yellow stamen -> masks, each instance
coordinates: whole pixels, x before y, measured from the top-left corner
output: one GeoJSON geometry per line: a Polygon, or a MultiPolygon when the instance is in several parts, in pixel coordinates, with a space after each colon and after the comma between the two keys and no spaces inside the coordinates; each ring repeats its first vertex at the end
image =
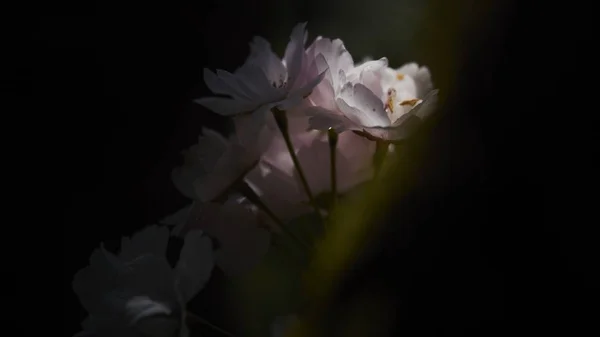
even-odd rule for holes
{"type": "Polygon", "coordinates": [[[393,113],[394,112],[393,109],[394,103],[393,98],[392,96],[388,96],[386,104],[386,106],[390,111],[391,112],[393,113]]]}
{"type": "Polygon", "coordinates": [[[396,77],[398,81],[399,80],[403,80],[405,75],[401,73],[397,73],[396,77]]]}
{"type": "Polygon", "coordinates": [[[415,98],[416,99],[405,100],[400,103],[400,105],[404,106],[407,105],[415,106],[419,101],[419,99],[415,98]]]}

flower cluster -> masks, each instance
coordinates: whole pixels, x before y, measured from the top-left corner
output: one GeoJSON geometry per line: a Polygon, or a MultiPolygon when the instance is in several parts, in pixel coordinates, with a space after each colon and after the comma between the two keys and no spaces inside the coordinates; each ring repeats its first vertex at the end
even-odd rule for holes
{"type": "MultiPolygon", "coordinates": [[[[180,192],[191,199],[190,205],[160,221],[161,225],[150,226],[122,241],[120,253],[114,255],[102,247],[91,254],[90,265],[76,274],[73,287],[90,317],[84,321],[82,336],[188,336],[186,303],[196,295],[209,280],[213,267],[218,268],[228,277],[234,278],[252,272],[280,242],[294,242],[305,249],[310,249],[313,238],[302,237],[289,226],[296,219],[311,213],[318,226],[323,224],[336,200],[374,178],[382,162],[372,158],[386,156],[390,145],[408,137],[435,108],[437,95],[427,68],[411,62],[396,69],[389,67],[387,58],[355,62],[341,40],[318,37],[307,47],[306,23],[295,26],[282,58],[275,54],[265,39],[256,36],[250,44],[250,54],[243,65],[233,72],[204,69],[204,81],[215,96],[200,98],[196,102],[218,114],[232,118],[236,130],[229,137],[205,128],[195,144],[183,152],[184,164],[172,171],[172,180],[180,192]],[[179,261],[172,269],[164,256],[170,234],[185,238],[179,261]]],[[[283,335],[284,321],[274,318],[273,335],[283,335]]]]}

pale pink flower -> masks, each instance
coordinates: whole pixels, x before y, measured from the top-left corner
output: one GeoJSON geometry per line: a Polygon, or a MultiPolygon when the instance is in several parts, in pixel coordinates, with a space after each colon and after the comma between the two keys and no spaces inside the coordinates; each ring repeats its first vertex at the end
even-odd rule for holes
{"type": "Polygon", "coordinates": [[[185,306],[204,286],[209,280],[213,267],[213,255],[211,241],[199,231],[188,232],[176,266],[171,268],[165,256],[169,235],[167,227],[150,226],[135,234],[130,238],[122,238],[120,254],[116,255],[106,251],[103,247],[94,251],[90,258],[90,265],[78,272],[73,279],[73,288],[89,315],[82,324],[85,331],[77,336],[116,337],[126,337],[142,335],[155,336],[171,336],[188,337],[188,332],[185,322],[186,311],[185,306]]]}
{"type": "Polygon", "coordinates": [[[323,78],[323,72],[318,72],[314,58],[309,57],[304,48],[307,37],[306,23],[300,23],[294,27],[282,60],[273,52],[268,41],[260,37],[255,37],[250,44],[250,54],[245,63],[232,74],[223,70],[217,70],[216,74],[206,68],[204,72],[204,79],[210,90],[219,95],[224,95],[229,97],[210,97],[198,99],[196,102],[221,115],[230,116],[251,112],[266,114],[273,106],[285,111],[299,104],[323,78]]]}
{"type": "Polygon", "coordinates": [[[257,120],[249,115],[236,119],[236,132],[227,138],[212,130],[205,128],[197,143],[183,152],[184,158],[184,164],[172,171],[172,180],[180,192],[190,198],[204,202],[208,202],[226,193],[238,179],[240,179],[257,164],[262,153],[266,150],[272,136],[269,129],[251,124],[257,120]]]}
{"type": "Polygon", "coordinates": [[[330,42],[326,39],[318,39],[315,43],[314,51],[317,55],[318,64],[329,69],[324,79],[308,98],[314,105],[303,110],[310,117],[309,122],[311,128],[318,130],[326,130],[331,127],[339,133],[350,130],[360,131],[372,139],[392,140],[400,140],[409,136],[420,123],[433,111],[437,98],[437,90],[433,90],[429,70],[414,63],[409,63],[396,70],[389,68],[385,58],[374,61],[366,61],[358,65],[350,64],[351,57],[340,41],[330,42]]]}

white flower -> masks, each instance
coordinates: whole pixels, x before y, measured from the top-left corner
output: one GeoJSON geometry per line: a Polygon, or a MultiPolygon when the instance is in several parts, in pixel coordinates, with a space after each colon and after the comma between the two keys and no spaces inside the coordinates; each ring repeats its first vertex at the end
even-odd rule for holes
{"type": "Polygon", "coordinates": [[[229,276],[235,276],[243,274],[252,269],[267,253],[270,246],[271,233],[266,229],[262,227],[256,212],[245,205],[240,204],[236,198],[232,198],[223,204],[195,202],[163,220],[162,224],[175,225],[173,233],[182,236],[192,230],[201,230],[216,240],[219,248],[214,252],[215,264],[229,276]]]}
{"type": "Polygon", "coordinates": [[[82,323],[84,331],[81,335],[106,337],[159,336],[187,337],[188,331],[185,322],[185,304],[195,296],[204,286],[210,277],[213,266],[212,245],[210,240],[199,231],[190,232],[186,237],[177,265],[173,270],[165,257],[169,233],[166,227],[150,226],[128,238],[122,238],[121,252],[116,256],[101,247],[92,253],[89,266],[79,271],[74,278],[72,287],[90,316],[82,323]]]}
{"type": "Polygon", "coordinates": [[[283,110],[287,110],[299,104],[322,79],[324,74],[318,72],[316,64],[303,49],[307,36],[305,28],[307,23],[300,23],[294,27],[282,60],[273,52],[268,41],[260,37],[255,37],[250,44],[250,54],[245,63],[232,74],[223,70],[217,70],[216,74],[206,68],[204,72],[204,79],[209,89],[216,94],[230,96],[228,97],[210,97],[198,99],[196,102],[221,115],[230,116],[248,112],[267,113],[273,106],[283,110]]]}
{"type": "Polygon", "coordinates": [[[313,92],[309,97],[314,106],[305,109],[304,112],[311,117],[309,121],[311,129],[326,130],[332,126],[338,133],[350,130],[359,131],[371,139],[400,140],[408,137],[420,123],[425,118],[433,111],[437,98],[437,90],[433,90],[429,70],[414,63],[409,63],[396,70],[389,68],[385,58],[374,61],[367,61],[357,65],[351,64],[352,59],[340,40],[318,39],[314,44],[314,52],[320,66],[331,70],[326,73],[325,79],[313,92]]]}
{"type": "Polygon", "coordinates": [[[173,170],[172,175],[172,180],[180,192],[190,198],[205,202],[209,202],[227,192],[230,187],[256,165],[261,155],[269,144],[271,135],[269,129],[251,124],[257,120],[249,116],[245,116],[237,119],[236,126],[240,131],[232,135],[227,139],[215,131],[205,128],[197,143],[184,152],[184,165],[173,170]]]}

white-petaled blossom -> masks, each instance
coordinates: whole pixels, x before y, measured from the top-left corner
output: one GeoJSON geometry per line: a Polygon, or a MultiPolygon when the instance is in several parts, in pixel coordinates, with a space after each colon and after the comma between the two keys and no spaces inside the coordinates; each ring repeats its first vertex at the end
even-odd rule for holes
{"type": "Polygon", "coordinates": [[[202,235],[201,231],[190,232],[186,237],[175,268],[171,268],[165,256],[169,235],[167,227],[150,226],[128,238],[122,238],[120,254],[115,255],[107,251],[102,247],[92,253],[89,266],[76,273],[73,282],[73,288],[89,315],[82,324],[84,330],[79,336],[114,337],[168,336],[177,337],[189,336],[185,320],[185,304],[201,290],[210,278],[213,266],[212,245],[210,239],[202,235]]]}
{"type": "Polygon", "coordinates": [[[262,219],[257,215],[258,211],[240,203],[239,198],[232,197],[223,204],[213,203],[203,203],[195,202],[172,215],[162,220],[163,224],[175,226],[173,233],[179,236],[183,236],[191,230],[201,230],[217,241],[218,246],[214,254],[216,266],[220,268],[227,276],[236,276],[246,273],[259,263],[266,254],[270,246],[271,233],[262,225],[262,219]]]}
{"type": "Polygon", "coordinates": [[[204,202],[209,202],[225,193],[236,181],[241,178],[256,165],[261,155],[268,146],[271,137],[270,130],[253,124],[257,120],[250,116],[244,116],[236,119],[236,128],[240,130],[226,138],[212,130],[204,128],[203,133],[199,138],[198,143],[183,152],[184,156],[184,165],[173,170],[172,179],[178,190],[187,197],[204,202]]]}
{"type": "Polygon", "coordinates": [[[266,114],[271,108],[276,107],[282,110],[287,110],[299,104],[323,78],[322,72],[318,72],[314,58],[310,58],[304,47],[307,38],[306,23],[300,23],[293,28],[283,59],[279,58],[272,50],[269,42],[261,37],[255,37],[250,44],[250,55],[242,66],[232,73],[220,69],[215,73],[207,69],[204,70],[204,80],[208,87],[213,93],[227,97],[209,97],[198,99],[196,102],[219,114],[226,116],[231,116],[249,112],[254,112],[260,114],[266,114]]]}
{"type": "Polygon", "coordinates": [[[400,140],[409,136],[420,123],[434,110],[437,99],[437,90],[434,90],[428,68],[419,66],[415,63],[409,63],[397,69],[390,68],[386,58],[354,65],[351,57],[340,40],[332,40],[320,38],[308,49],[313,49],[321,69],[329,68],[324,79],[313,91],[309,98],[314,106],[304,109],[305,113],[311,117],[309,121],[311,129],[326,130],[331,127],[340,132],[351,130],[360,131],[371,139],[400,140]]]}

